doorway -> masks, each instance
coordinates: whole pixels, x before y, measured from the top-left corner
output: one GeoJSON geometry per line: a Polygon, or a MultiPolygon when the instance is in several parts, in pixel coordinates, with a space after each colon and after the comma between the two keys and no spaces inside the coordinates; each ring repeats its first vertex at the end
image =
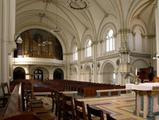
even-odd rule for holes
{"type": "Polygon", "coordinates": [[[13,74],[13,80],[24,79],[25,79],[25,71],[22,67],[18,67],[14,69],[13,74]]]}
{"type": "Polygon", "coordinates": [[[64,78],[64,74],[62,69],[58,68],[54,71],[53,78],[54,79],[63,80],[64,78]]]}

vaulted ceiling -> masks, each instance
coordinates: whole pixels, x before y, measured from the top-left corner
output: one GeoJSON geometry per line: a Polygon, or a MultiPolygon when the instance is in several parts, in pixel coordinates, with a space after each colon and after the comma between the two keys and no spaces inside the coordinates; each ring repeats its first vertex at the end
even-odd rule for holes
{"type": "Polygon", "coordinates": [[[104,23],[105,20],[110,20],[112,19],[118,27],[118,28],[122,29],[127,28],[128,30],[131,26],[131,22],[132,22],[136,19],[140,19],[145,25],[147,30],[148,30],[149,34],[154,34],[155,26],[155,0],[87,0],[88,2],[88,8],[87,8],[83,10],[75,10],[69,7],[68,0],[52,0],[52,2],[48,4],[46,9],[46,3],[41,0],[17,0],[16,7],[16,31],[17,33],[21,32],[30,28],[42,28],[48,30],[50,30],[54,34],[59,36],[59,38],[64,39],[63,44],[67,44],[68,43],[74,39],[76,39],[78,45],[78,41],[81,40],[84,35],[87,31],[96,37],[98,33],[99,30],[104,23]],[[57,25],[61,32],[57,32],[56,33],[55,28],[57,25]],[[40,13],[45,13],[44,17],[40,13]]]}

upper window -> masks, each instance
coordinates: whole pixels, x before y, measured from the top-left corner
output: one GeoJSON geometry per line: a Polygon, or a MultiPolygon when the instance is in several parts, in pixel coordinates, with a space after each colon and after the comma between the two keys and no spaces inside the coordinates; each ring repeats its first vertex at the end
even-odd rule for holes
{"type": "Polygon", "coordinates": [[[73,51],[73,60],[78,60],[78,51],[77,46],[74,46],[73,51]]]}
{"type": "Polygon", "coordinates": [[[115,44],[114,33],[112,29],[110,29],[106,35],[106,40],[105,45],[106,43],[106,52],[112,51],[115,50],[115,44]]]}
{"type": "Polygon", "coordinates": [[[89,39],[86,43],[86,57],[88,57],[92,56],[92,41],[90,40],[89,39]]]}

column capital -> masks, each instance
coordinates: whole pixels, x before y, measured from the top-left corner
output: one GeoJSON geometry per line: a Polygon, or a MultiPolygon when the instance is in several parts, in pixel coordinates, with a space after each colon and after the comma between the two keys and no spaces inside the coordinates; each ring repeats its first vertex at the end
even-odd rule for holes
{"type": "Polygon", "coordinates": [[[119,29],[118,31],[119,35],[121,33],[130,33],[132,31],[130,29],[126,28],[121,28],[123,29],[119,29]]]}
{"type": "Polygon", "coordinates": [[[122,54],[128,54],[129,52],[128,43],[127,45],[128,37],[128,33],[132,32],[131,31],[131,30],[127,28],[123,28],[118,30],[118,35],[119,33],[120,37],[121,44],[119,52],[122,54]]]}

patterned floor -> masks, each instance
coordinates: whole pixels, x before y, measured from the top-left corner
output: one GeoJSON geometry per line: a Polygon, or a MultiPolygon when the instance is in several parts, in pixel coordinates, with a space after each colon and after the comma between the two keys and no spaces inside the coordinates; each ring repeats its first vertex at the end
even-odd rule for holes
{"type": "MultiPolygon", "coordinates": [[[[144,120],[143,118],[135,116],[134,114],[135,110],[135,96],[132,94],[129,94],[125,95],[111,97],[107,97],[93,98],[81,98],[78,100],[84,101],[86,106],[86,104],[89,104],[99,109],[101,109],[105,112],[103,113],[109,113],[115,118],[118,120],[144,120]]],[[[38,99],[41,99],[43,101],[46,108],[51,110],[52,101],[51,98],[45,97],[38,97],[38,99]]]]}
{"type": "Polygon", "coordinates": [[[106,113],[110,113],[111,115],[112,116],[118,120],[143,120],[143,118],[135,116],[134,114],[135,110],[135,96],[132,94],[128,94],[126,95],[110,97],[96,98],[84,99],[80,99],[80,100],[85,102],[85,104],[89,104],[99,109],[101,109],[106,113]]]}

